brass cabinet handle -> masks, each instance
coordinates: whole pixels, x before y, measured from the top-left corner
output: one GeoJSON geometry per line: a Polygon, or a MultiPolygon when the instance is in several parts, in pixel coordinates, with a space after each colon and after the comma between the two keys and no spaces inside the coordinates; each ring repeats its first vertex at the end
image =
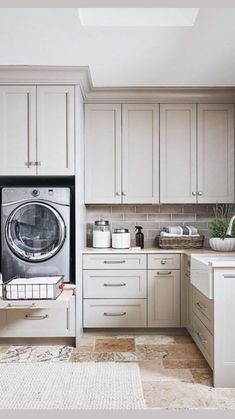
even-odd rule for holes
{"type": "Polygon", "coordinates": [[[26,313],[25,318],[28,320],[41,320],[45,319],[49,317],[46,313],[46,315],[27,315],[26,313]]]}
{"type": "Polygon", "coordinates": [[[121,316],[125,316],[126,314],[126,312],[116,313],[110,313],[104,312],[104,316],[114,317],[121,316]]]}
{"type": "Polygon", "coordinates": [[[124,260],[106,260],[102,263],[109,264],[122,264],[127,262],[124,260]]]}
{"type": "Polygon", "coordinates": [[[196,304],[199,308],[203,310],[207,310],[207,307],[204,305],[199,301],[197,301],[196,304]]]}
{"type": "Polygon", "coordinates": [[[208,343],[207,342],[207,341],[202,335],[200,332],[198,332],[196,333],[200,341],[204,344],[208,343]]]}
{"type": "Polygon", "coordinates": [[[161,271],[163,272],[157,272],[157,275],[162,275],[160,276],[164,275],[162,276],[166,275],[169,275],[173,273],[170,271],[164,272],[166,271],[161,271]]]}
{"type": "Polygon", "coordinates": [[[121,287],[126,286],[126,283],[113,284],[109,283],[104,283],[103,285],[106,287],[121,287]]]}
{"type": "Polygon", "coordinates": [[[196,196],[197,194],[196,190],[195,192],[194,190],[192,193],[193,196],[196,196]]]}
{"type": "Polygon", "coordinates": [[[161,262],[161,264],[166,264],[167,261],[164,259],[162,259],[161,262]]]}
{"type": "Polygon", "coordinates": [[[41,162],[39,161],[27,161],[29,162],[25,162],[25,164],[28,168],[32,166],[40,166],[41,164],[41,162]]]}

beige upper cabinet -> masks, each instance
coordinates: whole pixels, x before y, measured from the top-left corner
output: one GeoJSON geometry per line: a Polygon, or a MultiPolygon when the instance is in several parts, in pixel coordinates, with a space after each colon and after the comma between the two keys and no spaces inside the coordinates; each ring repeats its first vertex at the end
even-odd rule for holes
{"type": "Polygon", "coordinates": [[[123,203],[159,203],[159,105],[153,104],[124,104],[122,111],[122,143],[123,181],[122,185],[123,203]]]}
{"type": "Polygon", "coordinates": [[[200,104],[198,107],[198,203],[233,203],[234,201],[234,105],[230,104],[200,104]]]}
{"type": "Polygon", "coordinates": [[[31,175],[70,175],[74,174],[74,86],[0,86],[0,175],[10,176],[31,175]]]}
{"type": "Polygon", "coordinates": [[[197,182],[196,161],[196,104],[165,104],[160,106],[160,203],[196,203],[197,182]]]}
{"type": "Polygon", "coordinates": [[[36,86],[0,86],[0,175],[36,175],[36,167],[34,163],[36,160],[36,86]]]}
{"type": "Polygon", "coordinates": [[[38,175],[70,175],[74,174],[74,86],[37,86],[37,149],[38,175]]]}
{"type": "Polygon", "coordinates": [[[122,106],[118,104],[87,104],[85,110],[85,128],[86,132],[85,149],[86,172],[85,183],[85,203],[150,203],[159,202],[159,155],[158,151],[159,145],[159,105],[126,104],[122,106]]]}
{"type": "Polygon", "coordinates": [[[121,105],[117,104],[89,104],[85,106],[85,203],[121,203],[121,114],[121,105]]]}

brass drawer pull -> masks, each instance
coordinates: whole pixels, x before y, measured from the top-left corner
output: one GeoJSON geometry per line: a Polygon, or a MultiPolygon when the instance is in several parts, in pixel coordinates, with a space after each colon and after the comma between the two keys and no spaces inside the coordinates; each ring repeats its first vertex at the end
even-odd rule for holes
{"type": "Polygon", "coordinates": [[[170,271],[166,271],[168,272],[161,271],[163,272],[157,272],[157,275],[162,276],[170,275],[173,273],[170,271]]]}
{"type": "Polygon", "coordinates": [[[46,315],[27,315],[26,313],[25,318],[28,320],[41,320],[45,319],[49,317],[46,313],[46,315]]]}
{"type": "Polygon", "coordinates": [[[199,308],[203,310],[207,310],[207,307],[204,305],[199,301],[197,301],[196,304],[199,308]]]}
{"type": "Polygon", "coordinates": [[[106,260],[102,263],[109,264],[121,264],[126,263],[126,260],[106,260]]]}
{"type": "Polygon", "coordinates": [[[104,316],[114,317],[121,316],[125,316],[126,314],[126,312],[118,313],[110,313],[104,312],[104,316]]]}
{"type": "Polygon", "coordinates": [[[121,287],[126,286],[126,283],[114,284],[108,283],[104,283],[104,286],[107,287],[121,287]]]}
{"type": "Polygon", "coordinates": [[[203,344],[205,344],[203,345],[207,344],[207,341],[200,332],[198,332],[196,333],[199,339],[202,343],[203,344]]]}

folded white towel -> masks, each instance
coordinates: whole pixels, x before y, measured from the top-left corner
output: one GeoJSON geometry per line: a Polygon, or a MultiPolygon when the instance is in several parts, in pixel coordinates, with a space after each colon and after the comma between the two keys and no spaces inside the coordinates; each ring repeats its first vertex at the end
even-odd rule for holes
{"type": "MultiPolygon", "coordinates": [[[[168,233],[164,231],[161,231],[160,234],[160,236],[165,237],[189,237],[188,233],[187,235],[185,234],[176,234],[168,233]]],[[[191,234],[190,237],[200,237],[200,234],[191,234]]]]}

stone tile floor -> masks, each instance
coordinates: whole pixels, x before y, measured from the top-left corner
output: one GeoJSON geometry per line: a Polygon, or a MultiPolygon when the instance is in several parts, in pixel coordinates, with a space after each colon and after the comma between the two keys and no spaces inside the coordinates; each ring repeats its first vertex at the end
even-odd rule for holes
{"type": "Polygon", "coordinates": [[[147,408],[202,408],[235,409],[235,389],[216,389],[212,387],[212,371],[196,346],[190,336],[142,335],[134,334],[122,335],[117,333],[97,334],[89,332],[83,335],[79,348],[75,348],[59,346],[22,346],[0,347],[0,362],[35,362],[57,361],[80,362],[102,362],[106,361],[117,362],[136,362],[139,366],[145,400],[147,408]]]}

